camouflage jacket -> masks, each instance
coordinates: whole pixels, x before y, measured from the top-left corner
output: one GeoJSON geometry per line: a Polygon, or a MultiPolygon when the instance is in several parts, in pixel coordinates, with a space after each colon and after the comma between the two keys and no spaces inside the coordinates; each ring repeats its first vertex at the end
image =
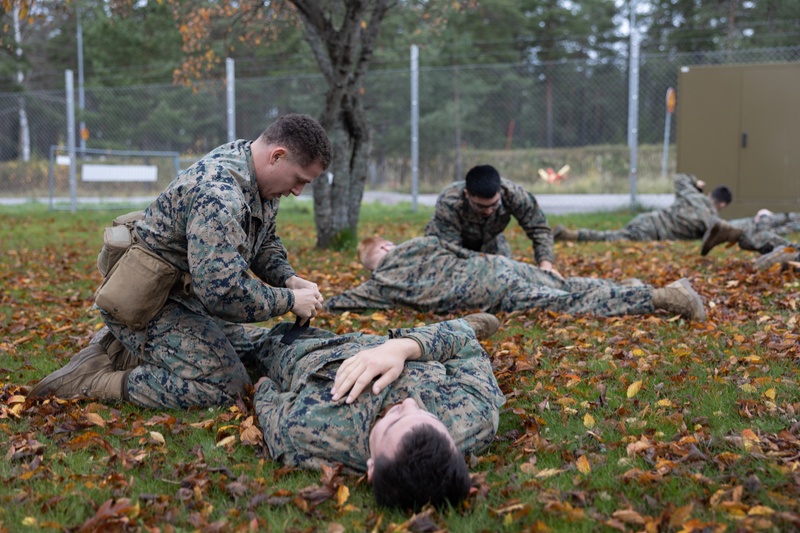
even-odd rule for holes
{"type": "Polygon", "coordinates": [[[450,242],[471,250],[480,250],[482,245],[494,239],[504,231],[513,216],[531,240],[533,245],[534,258],[537,263],[544,261],[554,262],[553,238],[545,216],[534,196],[519,185],[501,177],[501,206],[486,219],[472,208],[464,194],[466,183],[462,181],[456,182],[444,189],[437,199],[434,215],[426,226],[425,235],[438,237],[443,241],[450,242]]]}
{"type": "Polygon", "coordinates": [[[287,259],[287,253],[275,231],[279,198],[262,202],[256,182],[256,175],[250,148],[251,141],[239,140],[218,147],[181,173],[145,210],[144,219],[137,222],[135,227],[139,238],[154,252],[183,272],[191,272],[193,294],[170,296],[195,312],[220,318],[232,322],[257,322],[286,313],[294,306],[293,292],[285,288],[285,280],[295,274],[287,259]],[[252,271],[260,280],[252,277],[248,271],[252,271]]]}
{"type": "MultiPolygon", "coordinates": [[[[406,362],[404,370],[396,380],[377,395],[366,389],[350,406],[342,400],[332,403],[330,391],[340,362],[364,349],[384,343],[387,337],[357,333],[339,335],[312,328],[312,335],[306,335],[288,346],[275,342],[266,345],[260,358],[269,378],[259,385],[254,395],[254,405],[272,459],[288,465],[316,468],[321,464],[341,463],[351,472],[364,472],[369,455],[368,437],[374,423],[384,409],[411,396],[420,406],[439,417],[448,429],[460,451],[477,454],[491,443],[498,428],[499,408],[506,402],[492,372],[491,363],[468,324],[460,319],[423,327],[391,330],[388,338],[413,338],[423,349],[421,359],[406,362]]],[[[269,334],[276,340],[288,329],[290,323],[282,323],[269,334]]]]}
{"type": "Polygon", "coordinates": [[[709,197],[698,189],[696,185],[697,180],[695,176],[681,173],[673,176],[675,192],[675,201],[669,207],[647,213],[652,219],[660,240],[694,240],[702,238],[707,228],[719,219],[717,211],[709,197]]]}

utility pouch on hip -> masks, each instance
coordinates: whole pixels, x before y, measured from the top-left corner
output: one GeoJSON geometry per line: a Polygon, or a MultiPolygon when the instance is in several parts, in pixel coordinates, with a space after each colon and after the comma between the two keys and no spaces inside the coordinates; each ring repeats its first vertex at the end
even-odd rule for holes
{"type": "Polygon", "coordinates": [[[97,266],[100,273],[104,278],[108,275],[116,263],[120,259],[127,249],[137,241],[135,233],[133,229],[134,222],[143,218],[143,211],[136,211],[117,217],[113,222],[111,227],[105,227],[103,238],[104,243],[97,259],[97,266]]]}
{"type": "Polygon", "coordinates": [[[158,313],[165,303],[180,274],[178,269],[141,245],[133,244],[124,253],[105,278],[95,296],[96,305],[135,331],[143,329],[154,316],[158,313]]]}

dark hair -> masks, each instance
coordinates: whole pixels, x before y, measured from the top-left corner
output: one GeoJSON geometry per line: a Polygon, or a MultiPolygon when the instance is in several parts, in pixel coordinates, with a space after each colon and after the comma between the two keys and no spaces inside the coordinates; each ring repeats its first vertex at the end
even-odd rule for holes
{"type": "Polygon", "coordinates": [[[711,198],[716,201],[722,203],[729,204],[732,202],[733,196],[731,190],[726,186],[722,185],[715,188],[711,193],[711,198]]]}
{"type": "Polygon", "coordinates": [[[500,175],[496,169],[490,165],[478,165],[469,170],[466,175],[466,190],[470,195],[488,199],[493,197],[500,191],[501,185],[500,175]]]}
{"type": "Polygon", "coordinates": [[[266,144],[280,144],[285,146],[289,152],[290,159],[302,167],[306,167],[319,160],[325,170],[329,167],[332,157],[332,149],[330,141],[324,129],[315,119],[307,115],[299,114],[287,114],[281,116],[261,133],[259,139],[266,144]]]}
{"type": "Polygon", "coordinates": [[[471,486],[468,469],[463,455],[455,449],[450,439],[438,429],[429,425],[424,425],[411,429],[401,440],[394,460],[382,455],[375,458],[372,475],[372,486],[374,497],[379,505],[417,511],[423,506],[430,503],[436,507],[441,507],[446,503],[455,506],[467,497],[471,486]]]}

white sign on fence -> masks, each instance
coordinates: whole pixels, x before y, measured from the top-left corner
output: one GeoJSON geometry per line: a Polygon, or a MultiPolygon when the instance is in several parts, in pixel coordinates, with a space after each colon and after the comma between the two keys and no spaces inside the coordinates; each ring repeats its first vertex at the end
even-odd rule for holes
{"type": "Polygon", "coordinates": [[[157,167],[150,165],[113,165],[91,164],[84,164],[82,167],[82,181],[91,182],[157,182],[157,167]]]}

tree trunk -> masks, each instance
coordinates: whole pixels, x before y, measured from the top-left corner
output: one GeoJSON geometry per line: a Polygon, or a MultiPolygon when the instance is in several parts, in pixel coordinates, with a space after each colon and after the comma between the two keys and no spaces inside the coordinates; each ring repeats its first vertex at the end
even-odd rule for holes
{"type": "Polygon", "coordinates": [[[314,181],[314,192],[315,223],[317,231],[317,248],[341,248],[355,243],[361,202],[367,176],[368,162],[371,146],[371,135],[362,103],[363,81],[379,32],[381,22],[393,2],[389,0],[351,0],[339,2],[320,2],[312,0],[292,0],[304,23],[305,35],[328,86],[325,105],[320,121],[331,139],[334,155],[329,173],[314,181]]]}
{"type": "Polygon", "coordinates": [[[371,138],[365,115],[360,100],[343,95],[341,104],[327,104],[320,122],[328,133],[332,143],[334,155],[328,177],[324,175],[316,180],[313,186],[315,223],[317,231],[317,248],[341,248],[353,242],[356,238],[361,202],[367,177],[368,159],[371,147],[371,138]]]}
{"type": "Polygon", "coordinates": [[[25,96],[19,96],[18,100],[19,140],[19,160],[26,162],[30,160],[30,132],[28,118],[26,108],[25,96]]]}
{"type": "MultiPolygon", "coordinates": [[[[21,96],[18,98],[19,108],[18,114],[19,118],[19,159],[26,162],[30,160],[30,134],[25,97],[21,96]]],[[[23,53],[20,20],[20,5],[19,1],[14,1],[12,16],[14,23],[14,36],[16,45],[15,52],[16,59],[18,63],[16,75],[16,79],[21,91],[24,78],[24,74],[21,67],[23,53]]]]}

